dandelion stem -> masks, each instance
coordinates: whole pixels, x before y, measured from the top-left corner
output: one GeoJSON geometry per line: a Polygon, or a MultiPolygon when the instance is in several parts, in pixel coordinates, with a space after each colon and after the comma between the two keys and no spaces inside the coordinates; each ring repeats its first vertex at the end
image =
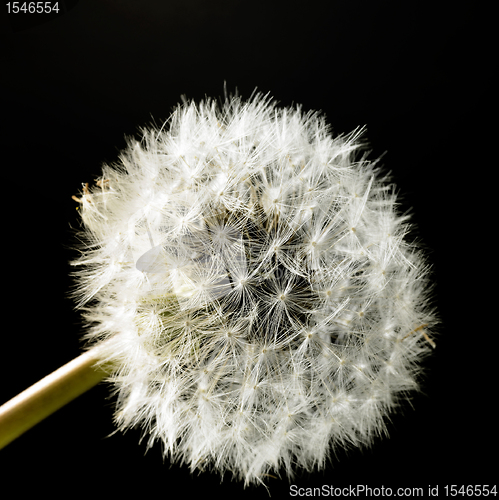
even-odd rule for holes
{"type": "Polygon", "coordinates": [[[0,450],[4,447],[41,421],[71,401],[96,385],[106,376],[106,372],[102,367],[93,367],[98,359],[97,347],[86,352],[59,368],[7,402],[0,407],[0,450]]]}

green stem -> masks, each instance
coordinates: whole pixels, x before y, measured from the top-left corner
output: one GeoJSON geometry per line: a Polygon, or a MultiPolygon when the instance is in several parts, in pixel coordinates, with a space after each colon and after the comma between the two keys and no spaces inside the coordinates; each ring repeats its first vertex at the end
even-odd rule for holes
{"type": "Polygon", "coordinates": [[[98,348],[94,348],[84,353],[39,381],[0,407],[0,449],[4,447],[45,418],[60,408],[99,383],[105,377],[107,373],[103,368],[93,367],[98,360],[98,348]]]}

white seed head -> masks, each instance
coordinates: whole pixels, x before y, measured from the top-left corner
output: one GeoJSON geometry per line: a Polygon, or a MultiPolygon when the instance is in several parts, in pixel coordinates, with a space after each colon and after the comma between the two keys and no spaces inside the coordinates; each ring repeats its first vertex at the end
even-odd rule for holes
{"type": "Polygon", "coordinates": [[[430,307],[427,269],[418,247],[407,241],[408,218],[397,214],[394,190],[372,161],[358,155],[362,130],[334,139],[321,115],[304,113],[298,108],[280,109],[259,94],[247,102],[235,97],[218,106],[214,101],[181,104],[161,130],[144,130],[141,142],[131,142],[115,166],[104,166],[102,177],[93,188],[86,185],[80,197],[84,234],[75,294],[90,325],[87,339],[103,348],[103,362],[112,362],[115,368],[111,376],[117,395],[116,423],[122,429],[141,425],[149,436],[149,445],[162,440],[166,454],[195,468],[214,468],[222,474],[230,472],[247,484],[263,480],[265,473],[283,471],[291,476],[295,467],[322,468],[334,446],[369,445],[374,437],[386,432],[383,418],[409,391],[417,388],[422,358],[434,344],[428,333],[436,320],[430,307]]]}

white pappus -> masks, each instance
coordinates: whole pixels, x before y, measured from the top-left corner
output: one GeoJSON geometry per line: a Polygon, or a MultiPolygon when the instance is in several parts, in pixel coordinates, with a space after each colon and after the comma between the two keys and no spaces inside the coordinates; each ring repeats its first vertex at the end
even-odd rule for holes
{"type": "Polygon", "coordinates": [[[89,324],[88,345],[102,345],[103,361],[113,363],[112,381],[117,395],[116,423],[121,430],[140,425],[149,437],[149,445],[160,439],[168,456],[198,468],[230,473],[247,484],[264,480],[265,474],[323,467],[333,447],[371,444],[373,438],[386,432],[383,418],[418,385],[422,359],[431,349],[435,314],[431,307],[428,268],[418,246],[407,240],[408,218],[398,214],[395,189],[374,163],[358,153],[362,129],[345,136],[333,137],[322,115],[302,112],[300,108],[280,108],[267,98],[257,94],[247,101],[232,96],[220,104],[208,99],[202,103],[184,102],[161,129],[145,129],[141,141],[131,141],[115,166],[104,165],[102,176],[94,186],[85,185],[80,197],[83,229],[74,294],[89,324]]]}

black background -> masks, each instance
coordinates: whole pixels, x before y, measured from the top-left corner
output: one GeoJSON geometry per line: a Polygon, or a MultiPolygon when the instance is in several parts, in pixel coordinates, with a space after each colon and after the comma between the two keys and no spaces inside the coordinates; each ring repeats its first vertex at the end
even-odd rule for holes
{"type": "MultiPolygon", "coordinates": [[[[472,3],[331,0],[327,2],[308,2],[170,0],[166,1],[68,0],[59,2],[60,15],[2,14],[1,87],[1,173],[4,270],[3,321],[0,340],[0,404],[80,353],[83,326],[67,295],[71,285],[68,261],[75,257],[71,228],[79,226],[77,204],[70,197],[99,175],[102,162],[113,162],[125,144],[125,135],[134,135],[141,126],[166,120],[182,95],[195,99],[223,96],[224,88],[248,98],[254,89],[270,94],[282,105],[302,104],[304,110],[323,110],[335,133],[344,133],[365,124],[373,158],[387,152],[382,161],[403,194],[402,209],[412,209],[418,237],[424,242],[434,267],[435,299],[442,322],[435,352],[428,361],[423,391],[400,413],[392,416],[389,439],[377,441],[371,450],[340,451],[326,471],[267,481],[272,498],[288,497],[290,484],[300,487],[322,486],[419,487],[439,486],[442,497],[444,484],[493,484],[495,480],[497,379],[487,358],[495,341],[494,313],[482,301],[488,290],[480,283],[493,272],[486,263],[493,240],[493,226],[483,232],[479,227],[491,189],[491,144],[484,141],[482,112],[488,113],[487,92],[491,87],[487,37],[479,7],[472,3]]],[[[3,489],[14,483],[21,494],[47,493],[66,499],[89,493],[99,498],[109,494],[158,494],[160,498],[214,494],[218,498],[267,496],[263,487],[246,488],[208,473],[191,475],[186,467],[163,462],[159,445],[146,453],[138,431],[109,436],[113,431],[113,403],[104,384],[79,398],[0,451],[0,478],[3,489]]]]}

